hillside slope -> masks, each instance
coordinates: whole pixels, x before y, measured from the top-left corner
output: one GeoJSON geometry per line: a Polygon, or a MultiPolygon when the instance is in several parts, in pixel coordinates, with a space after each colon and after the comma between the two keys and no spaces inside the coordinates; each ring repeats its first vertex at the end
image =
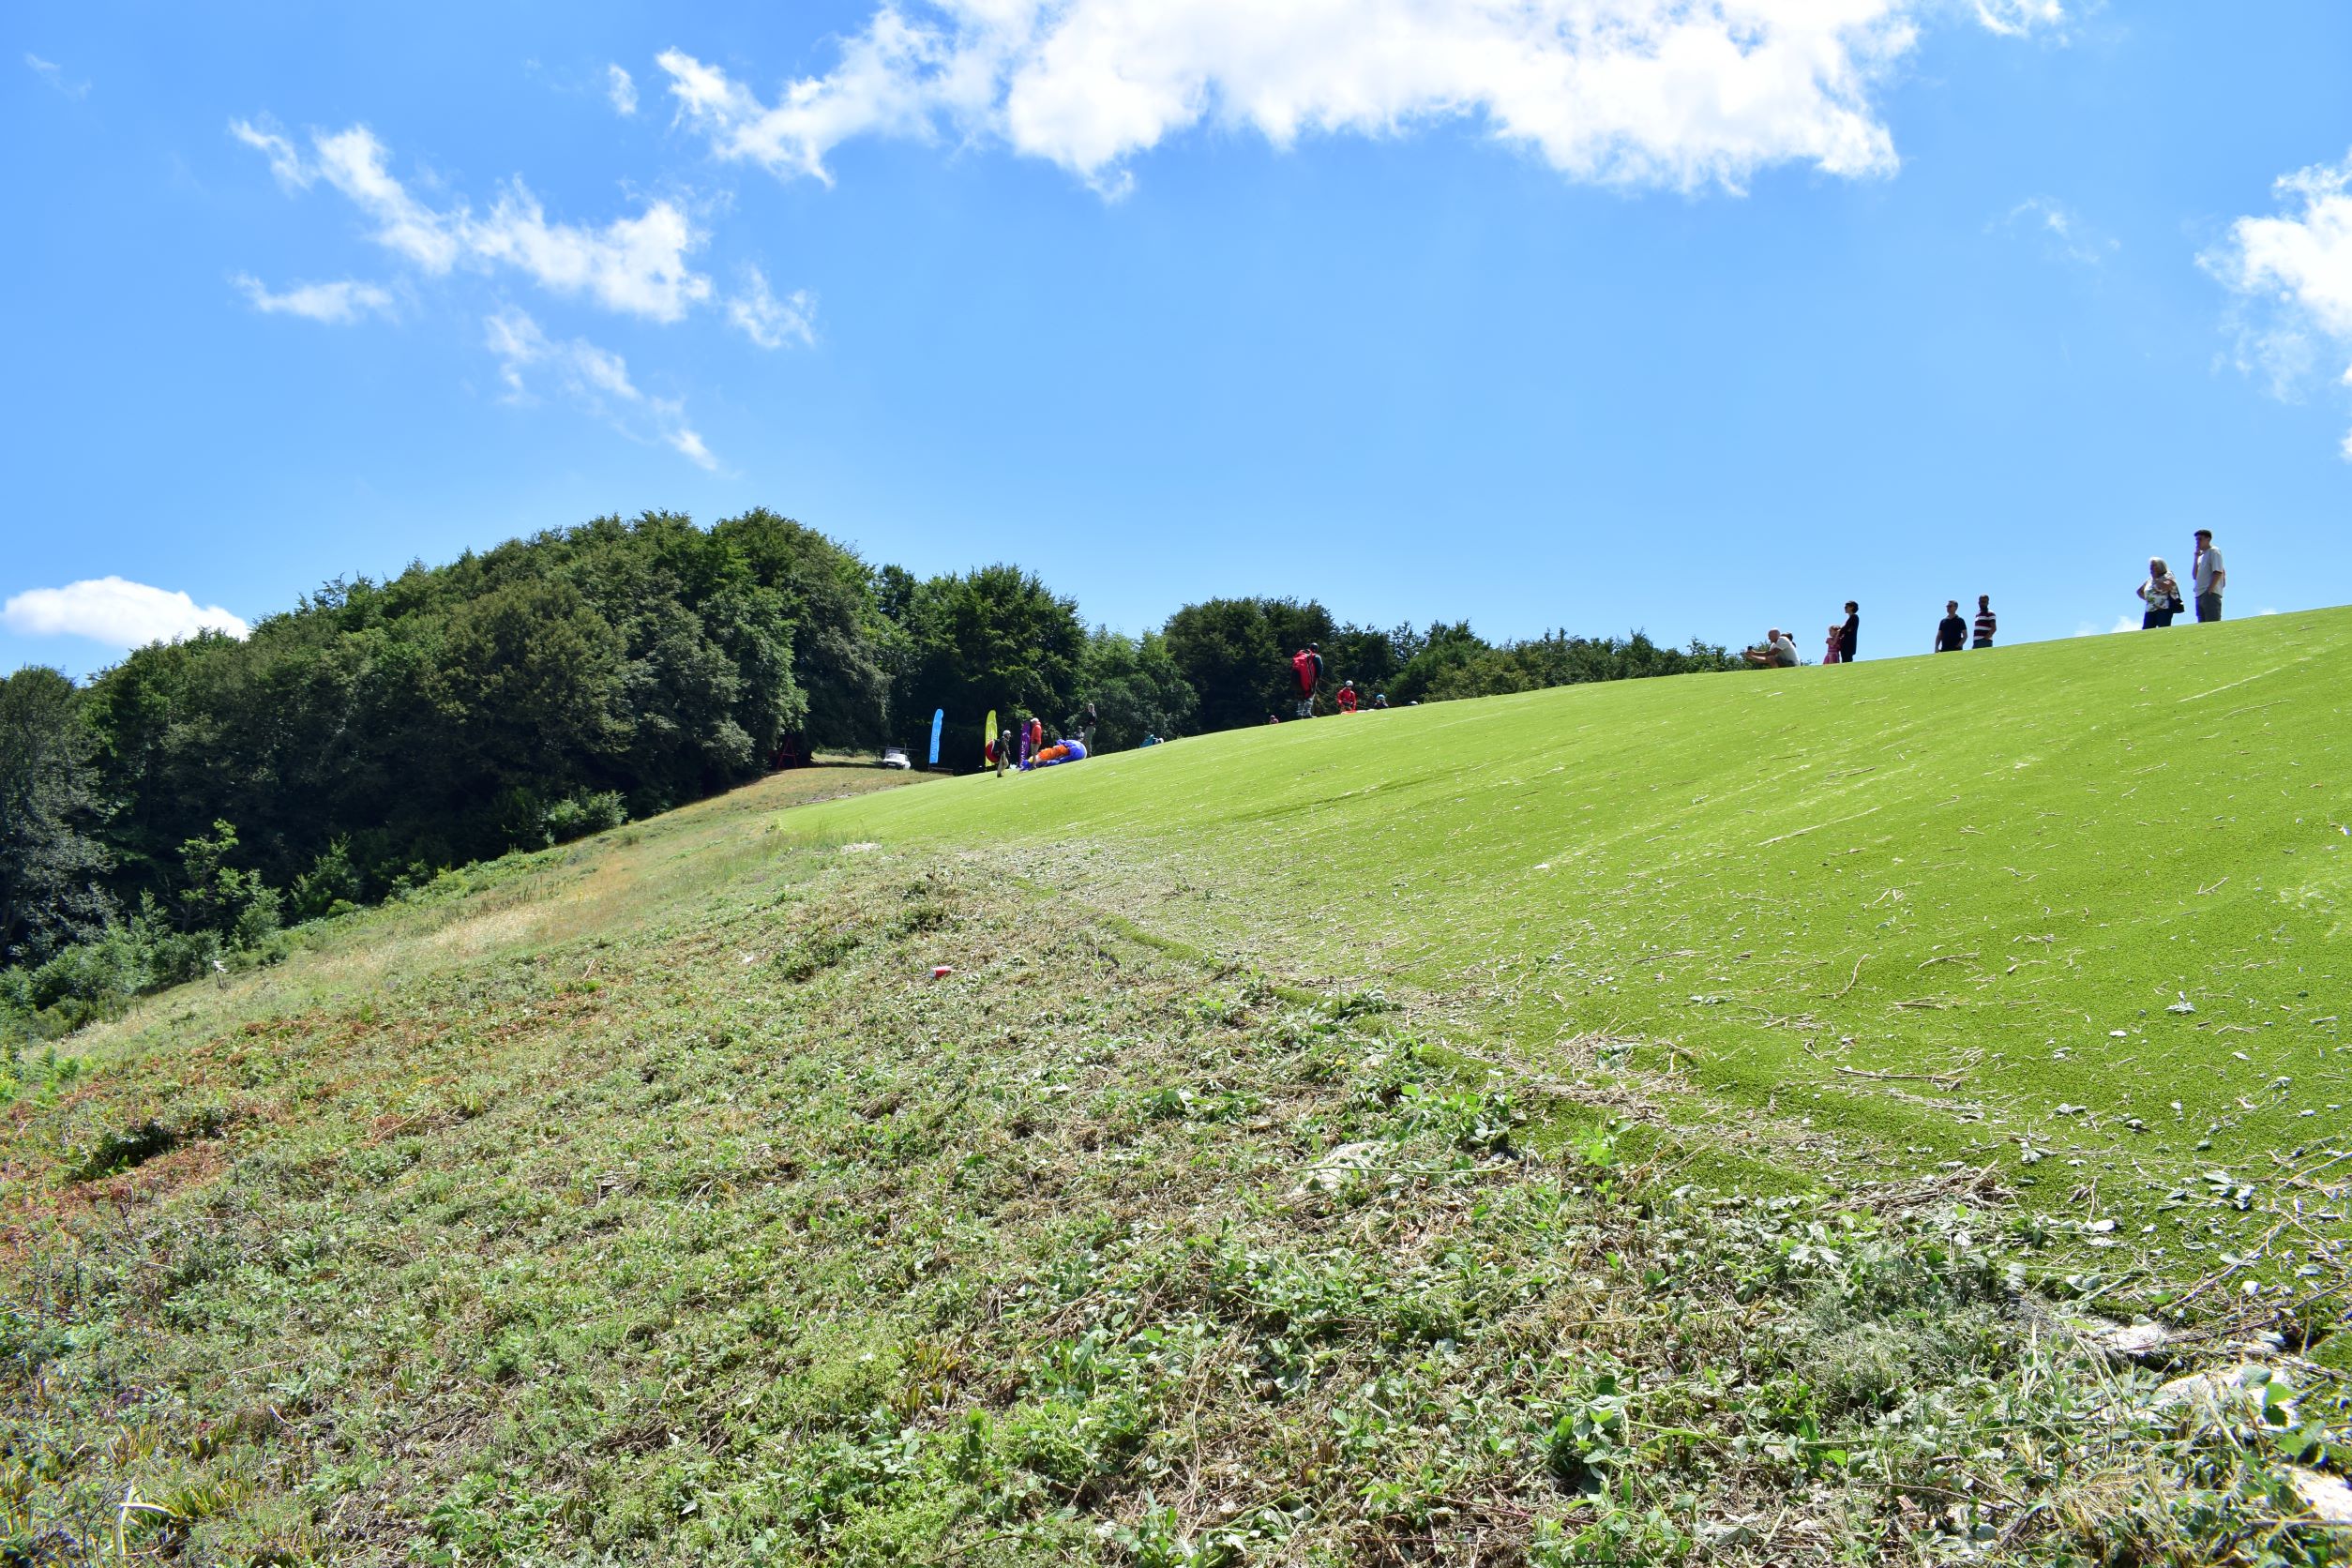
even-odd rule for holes
{"type": "Polygon", "coordinates": [[[156,998],[0,1080],[0,1562],[1173,1564],[2340,1560],[2306,1500],[2352,1442],[2340,1382],[2344,1179],[2329,976],[2342,974],[2342,614],[1952,659],[1560,692],[1195,740],[1029,777],[918,781],[854,769],[793,774],[586,841],[453,873],[409,899],[315,927],[284,966],[156,998]],[[2156,1350],[2113,1349],[2103,1321],[2143,1313],[2156,1350]]]}
{"type": "Polygon", "coordinates": [[[803,830],[969,850],[978,862],[1329,990],[1386,987],[1541,1064],[1630,1071],[1668,1117],[1753,1135],[1757,1109],[1795,1110],[1802,1153],[1852,1174],[2058,1153],[2162,1192],[2184,1173],[2342,1141],[2352,1130],[2352,611],[1831,668],[1577,687],[1209,736],[1003,781],[987,778],[810,812],[803,830]]]}

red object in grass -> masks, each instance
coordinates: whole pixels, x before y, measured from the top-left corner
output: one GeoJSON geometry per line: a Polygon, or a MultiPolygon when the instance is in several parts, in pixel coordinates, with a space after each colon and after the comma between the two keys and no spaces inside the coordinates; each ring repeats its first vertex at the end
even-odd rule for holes
{"type": "Polygon", "coordinates": [[[950,966],[942,965],[933,967],[932,973],[934,979],[946,977],[954,972],[950,966]]]}

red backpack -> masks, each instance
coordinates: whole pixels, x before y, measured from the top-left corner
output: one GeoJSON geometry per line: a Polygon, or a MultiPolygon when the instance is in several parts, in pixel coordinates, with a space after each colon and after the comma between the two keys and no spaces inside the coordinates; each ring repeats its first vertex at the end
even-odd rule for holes
{"type": "Polygon", "coordinates": [[[1311,693],[1315,683],[1315,656],[1303,649],[1294,655],[1292,664],[1302,693],[1311,693]]]}

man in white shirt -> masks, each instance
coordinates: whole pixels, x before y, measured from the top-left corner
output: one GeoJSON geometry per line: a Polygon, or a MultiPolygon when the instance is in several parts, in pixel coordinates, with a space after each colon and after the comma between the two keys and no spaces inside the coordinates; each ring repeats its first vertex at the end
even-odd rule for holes
{"type": "Polygon", "coordinates": [[[2194,588],[2196,617],[2199,623],[2215,622],[2222,620],[2222,600],[2226,580],[2222,554],[2212,544],[2212,535],[2210,529],[2199,529],[2194,532],[2194,588]]]}
{"type": "Polygon", "coordinates": [[[1745,650],[1743,656],[1751,666],[1775,668],[1795,667],[1800,661],[1795,643],[1779,627],[1770,628],[1765,644],[1745,650]]]}

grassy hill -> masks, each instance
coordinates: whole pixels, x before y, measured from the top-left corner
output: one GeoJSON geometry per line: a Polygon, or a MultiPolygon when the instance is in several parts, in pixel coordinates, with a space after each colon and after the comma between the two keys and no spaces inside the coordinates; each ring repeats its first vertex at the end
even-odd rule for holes
{"type": "Polygon", "coordinates": [[[2344,1532],[2297,1523],[2348,1433],[2339,1380],[2347,1164],[2345,659],[2352,614],[2329,613],[1947,657],[1555,691],[1213,736],[1025,776],[918,782],[837,769],[786,776],[596,840],[456,873],[410,900],[328,925],[279,969],[178,992],[15,1065],[0,1131],[0,1560],[1011,1562],[2337,1560],[2344,1532]],[[2103,1349],[2107,1324],[2146,1316],[2166,1337],[2153,1353],[2103,1349]]]}
{"type": "MultiPolygon", "coordinates": [[[[1376,987],[1550,1071],[1591,1074],[1600,1058],[1663,1119],[1699,1122],[1783,1163],[1792,1120],[1801,1164],[1853,1177],[2045,1153],[2086,1161],[2108,1182],[2163,1188],[2190,1169],[2246,1166],[2352,1133],[2352,612],[2328,611],[2162,637],[2118,637],[1836,668],[1575,688],[1213,736],[1015,780],[980,779],[812,812],[803,829],[945,849],[1331,992],[1376,987]]],[[[2020,1186],[2076,1185],[2034,1171],[2020,1186]]]]}

